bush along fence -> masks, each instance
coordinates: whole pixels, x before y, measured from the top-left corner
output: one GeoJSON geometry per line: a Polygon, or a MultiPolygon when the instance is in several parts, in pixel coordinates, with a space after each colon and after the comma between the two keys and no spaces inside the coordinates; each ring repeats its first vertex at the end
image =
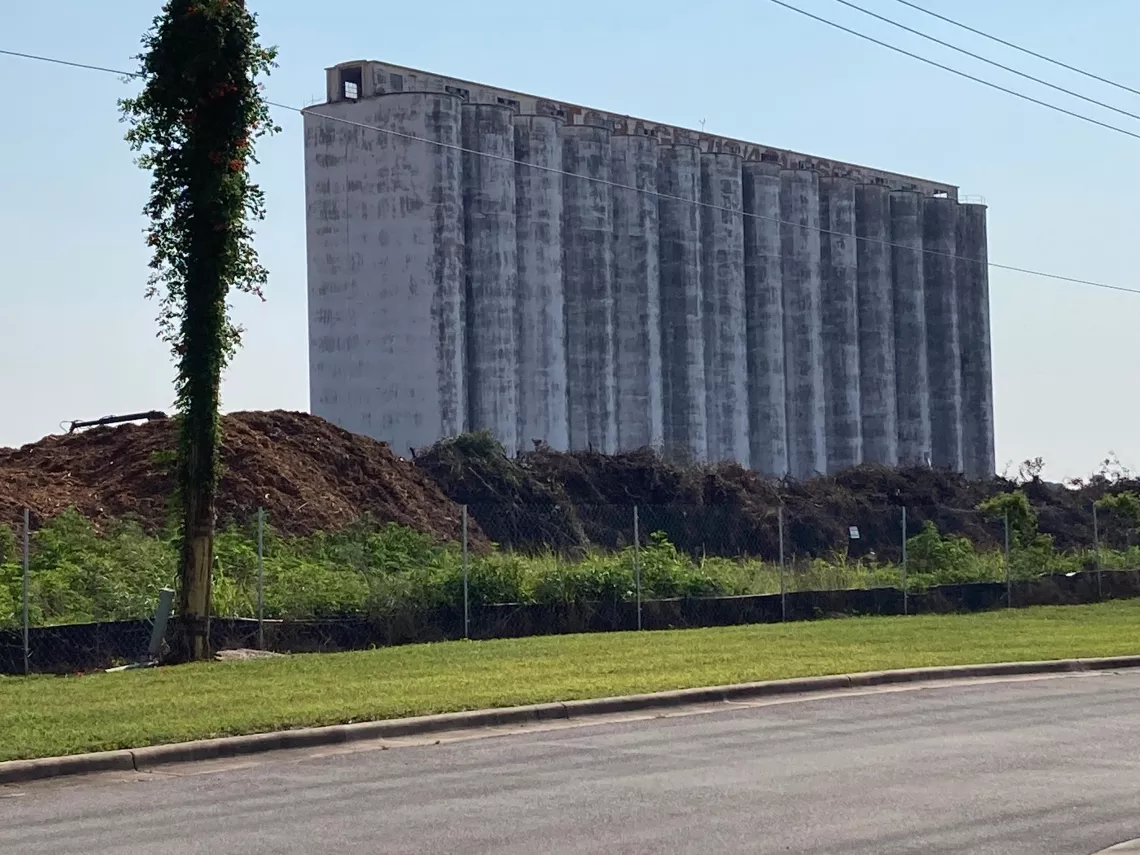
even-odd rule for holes
{"type": "MultiPolygon", "coordinates": [[[[284,650],[328,650],[453,638],[487,638],[544,633],[712,625],[807,618],[830,614],[902,614],[1056,602],[1086,602],[1133,595],[1132,577],[1122,571],[1140,567],[1140,549],[1131,545],[1140,517],[1140,502],[1120,493],[1094,505],[1091,544],[1059,550],[1020,491],[993,497],[972,510],[935,505],[908,508],[867,502],[828,510],[827,532],[819,528],[820,508],[804,515],[794,508],[746,509],[724,505],[575,506],[572,510],[546,505],[463,505],[459,542],[443,544],[415,530],[363,520],[343,530],[285,537],[258,511],[245,527],[225,527],[217,537],[212,622],[214,648],[240,646],[284,650]]],[[[70,511],[32,530],[29,514],[17,531],[0,524],[0,670],[8,674],[81,669],[137,660],[147,652],[158,592],[175,584],[176,532],[147,532],[127,521],[101,527],[70,511]]]]}
{"type": "MultiPolygon", "coordinates": [[[[215,650],[258,647],[282,653],[333,652],[403,644],[456,640],[466,637],[479,640],[573,633],[694,628],[819,619],[842,616],[943,614],[1040,605],[1079,605],[1103,600],[1140,597],[1140,571],[1104,571],[1040,577],[1012,582],[944,584],[905,596],[902,590],[888,588],[785,592],[781,594],[588,602],[488,604],[471,606],[467,612],[451,605],[387,615],[305,620],[261,620],[242,618],[212,618],[211,643],[215,650]]],[[[30,662],[38,673],[72,673],[114,667],[144,659],[152,634],[152,621],[136,620],[34,627],[29,630],[30,662]]],[[[20,630],[0,631],[0,674],[24,674],[25,660],[20,630]]]]}

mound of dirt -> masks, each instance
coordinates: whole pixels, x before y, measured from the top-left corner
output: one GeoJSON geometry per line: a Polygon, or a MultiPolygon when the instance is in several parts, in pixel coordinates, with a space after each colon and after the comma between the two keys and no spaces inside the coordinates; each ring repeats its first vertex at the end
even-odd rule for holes
{"type": "MultiPolygon", "coordinates": [[[[284,534],[301,534],[341,528],[362,516],[405,525],[445,540],[459,539],[461,511],[421,469],[393,454],[387,444],[344,431],[315,416],[293,412],[238,412],[222,418],[224,469],[218,495],[218,523],[250,524],[259,507],[266,510],[269,523],[284,534]]],[[[102,428],[45,439],[19,449],[0,449],[0,521],[18,523],[26,505],[39,523],[73,506],[94,522],[132,517],[150,531],[161,527],[170,517],[168,500],[174,486],[173,453],[176,446],[176,422],[169,420],[102,428]]],[[[486,541],[475,526],[470,536],[477,545],[486,541]]]]}
{"type": "MultiPolygon", "coordinates": [[[[841,550],[853,558],[870,553],[897,561],[901,553],[903,507],[907,508],[907,532],[913,537],[929,519],[945,534],[965,535],[981,548],[999,548],[1004,538],[1002,523],[985,519],[974,509],[984,498],[1023,488],[1038,513],[1041,532],[1053,535],[1058,549],[1089,548],[1093,542],[1092,502],[1109,490],[1140,490],[1140,482],[1098,480],[1078,490],[1034,480],[1021,484],[1000,478],[974,483],[959,474],[942,470],[862,465],[831,476],[801,482],[768,480],[736,464],[690,465],[671,463],[649,449],[607,456],[596,452],[558,452],[541,448],[509,460],[489,436],[455,438],[438,444],[416,460],[455,502],[468,504],[471,515],[495,541],[524,550],[595,544],[614,548],[633,541],[633,506],[637,505],[640,541],[653,532],[664,532],[679,549],[695,555],[756,555],[775,560],[779,555],[779,509],[783,505],[784,547],[788,557],[825,556],[841,550]]],[[[1111,541],[1102,527],[1102,543],[1111,541]]]]}
{"type": "MultiPolygon", "coordinates": [[[[476,550],[493,541],[522,551],[578,554],[592,546],[621,547],[633,542],[635,506],[639,541],[663,531],[678,548],[694,555],[755,555],[777,559],[782,506],[785,555],[803,558],[845,551],[853,558],[869,553],[896,560],[901,552],[902,507],[906,507],[909,535],[931,519],[944,534],[962,534],[981,547],[1000,547],[1003,527],[974,511],[979,502],[997,493],[1023,488],[1039,515],[1040,528],[1062,549],[1087,548],[1093,543],[1092,501],[1109,491],[1140,490],[1140,482],[1097,477],[1078,490],[1034,480],[1019,484],[999,478],[977,483],[949,471],[862,466],[805,482],[767,480],[735,464],[683,465],[666,461],[649,449],[613,455],[590,452],[560,453],[543,447],[510,459],[488,433],[475,433],[442,440],[408,462],[394,455],[385,443],[354,435],[308,414],[277,411],[236,413],[222,418],[224,475],[219,490],[219,522],[247,524],[263,506],[273,526],[287,535],[339,529],[362,517],[402,524],[451,542],[461,537],[461,504],[467,505],[472,522],[468,541],[476,550]]],[[[176,425],[174,421],[103,428],[46,439],[18,450],[0,449],[0,522],[18,522],[26,505],[39,523],[73,506],[95,522],[134,517],[152,531],[168,521],[176,425]]],[[[1101,541],[1120,547],[1124,529],[1105,519],[1100,527],[1101,541]]]]}

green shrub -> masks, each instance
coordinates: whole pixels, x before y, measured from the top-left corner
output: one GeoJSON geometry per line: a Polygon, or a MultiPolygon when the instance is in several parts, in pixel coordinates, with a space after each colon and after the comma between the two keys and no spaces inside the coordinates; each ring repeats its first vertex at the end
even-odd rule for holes
{"type": "MultiPolygon", "coordinates": [[[[362,521],[342,531],[318,533],[307,537],[282,537],[268,524],[264,531],[264,613],[267,618],[311,619],[364,614],[381,619],[412,616],[444,606],[463,607],[463,575],[460,549],[398,525],[362,521]]],[[[99,532],[79,514],[70,510],[34,533],[32,541],[30,617],[34,624],[133,619],[151,615],[160,588],[175,584],[178,541],[173,533],[146,534],[135,523],[116,523],[99,532]]],[[[635,593],[634,550],[628,547],[612,551],[592,551],[571,562],[553,553],[528,555],[496,549],[469,557],[468,583],[471,604],[631,600],[635,593]]],[[[695,558],[678,550],[663,533],[653,533],[637,553],[643,599],[777,593],[781,583],[779,566],[754,559],[695,558]]],[[[1001,551],[978,553],[965,537],[944,537],[929,522],[907,543],[909,583],[913,590],[950,582],[997,581],[1004,578],[1004,557],[1001,551]]],[[[218,616],[253,617],[257,614],[258,568],[256,526],[226,528],[216,535],[213,613],[218,616]]],[[[788,591],[898,586],[901,568],[862,560],[852,562],[846,552],[804,563],[789,561],[783,579],[788,591]]],[[[1067,572],[1095,564],[1091,554],[1058,554],[1050,538],[1036,533],[1036,518],[1023,520],[1011,560],[1014,577],[1025,578],[1042,573],[1067,572]]],[[[0,525],[0,627],[17,627],[22,617],[22,569],[13,531],[0,525]]],[[[1140,547],[1124,554],[1101,550],[1104,567],[1140,567],[1140,547]]]]}

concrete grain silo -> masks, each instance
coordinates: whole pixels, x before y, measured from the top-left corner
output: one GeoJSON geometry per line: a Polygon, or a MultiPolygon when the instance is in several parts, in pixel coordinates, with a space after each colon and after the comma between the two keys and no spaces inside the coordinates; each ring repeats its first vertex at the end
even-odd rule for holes
{"type": "Polygon", "coordinates": [[[924,284],[928,380],[930,393],[931,457],[932,466],[960,471],[963,467],[962,446],[962,395],[957,301],[956,294],[956,260],[957,201],[942,197],[925,199],[923,214],[924,284]]]}
{"type": "Polygon", "coordinates": [[[677,143],[660,148],[658,171],[661,339],[665,449],[668,453],[681,459],[704,461],[708,455],[708,431],[701,275],[700,149],[693,144],[677,143]]]}
{"type": "Polygon", "coordinates": [[[819,174],[812,169],[798,168],[781,172],[781,213],[782,281],[783,285],[786,395],[790,475],[802,479],[827,472],[825,375],[823,346],[819,174]]]}
{"type": "Polygon", "coordinates": [[[890,238],[892,245],[891,267],[893,280],[896,400],[898,427],[898,446],[899,464],[905,466],[926,465],[931,459],[930,387],[929,383],[924,274],[923,231],[923,197],[916,191],[901,191],[890,194],[890,238]]]}
{"type": "Polygon", "coordinates": [[[701,262],[702,319],[705,356],[705,384],[708,449],[708,459],[713,462],[736,461],[748,467],[750,458],[749,436],[747,326],[744,262],[743,172],[741,156],[732,153],[706,152],[701,155],[701,262]]]}
{"type": "Polygon", "coordinates": [[[568,369],[568,405],[571,449],[580,450],[591,449],[609,454],[617,450],[614,302],[612,272],[613,211],[610,190],[611,149],[608,128],[580,125],[563,128],[563,267],[568,369]]]}
{"type": "Polygon", "coordinates": [[[518,288],[517,271],[515,157],[513,111],[500,105],[466,104],[462,107],[463,173],[464,202],[468,397],[468,427],[473,430],[489,430],[500,439],[509,454],[516,452],[519,377],[516,314],[518,288]]]}
{"type": "Polygon", "coordinates": [[[749,421],[751,466],[763,476],[780,478],[789,473],[788,457],[784,342],[780,190],[780,163],[770,160],[746,161],[742,167],[743,177],[744,235],[748,373],[749,385],[749,421]]]}
{"type": "Polygon", "coordinates": [[[860,416],[862,425],[863,462],[897,466],[899,444],[896,393],[894,306],[891,266],[892,250],[890,242],[890,188],[882,184],[862,184],[856,188],[855,215],[857,242],[857,285],[858,303],[860,416]]]}
{"type": "Polygon", "coordinates": [[[681,460],[736,461],[766,476],[805,478],[866,462],[944,467],[979,479],[994,474],[992,371],[985,206],[960,203],[954,186],[847,164],[377,62],[348,62],[327,70],[327,101],[305,111],[311,406],[314,413],[350,430],[388,441],[400,455],[466,429],[487,429],[512,454],[539,445],[611,452],[649,447],[681,460]]]}
{"type": "Polygon", "coordinates": [[[662,389],[658,203],[657,197],[658,141],[649,135],[620,134],[611,139],[611,170],[614,232],[613,241],[613,285],[615,306],[615,358],[617,443],[622,450],[649,447],[660,450],[664,444],[662,389]]]}
{"type": "Polygon", "coordinates": [[[857,253],[855,234],[855,186],[851,180],[843,177],[824,177],[820,183],[821,318],[824,358],[824,395],[826,403],[826,472],[838,471],[858,464],[863,458],[863,445],[860,400],[859,319],[857,253]]]}
{"type": "Polygon", "coordinates": [[[559,119],[548,116],[524,115],[513,118],[515,141],[515,197],[518,294],[516,300],[518,359],[518,445],[529,450],[532,442],[542,442],[561,452],[569,448],[565,314],[562,259],[562,148],[559,119]]]}

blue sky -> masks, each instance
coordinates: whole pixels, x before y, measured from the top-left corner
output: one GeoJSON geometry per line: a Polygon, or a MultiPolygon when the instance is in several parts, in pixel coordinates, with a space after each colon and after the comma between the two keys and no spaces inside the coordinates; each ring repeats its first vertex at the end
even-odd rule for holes
{"type": "MultiPolygon", "coordinates": [[[[279,46],[281,66],[267,84],[270,98],[301,107],[323,97],[323,68],[350,59],[375,58],[686,126],[777,146],[954,183],[990,204],[990,260],[1140,288],[1135,262],[1140,209],[1140,142],[980,87],[838,32],[765,1],[583,0],[571,5],[495,0],[480,4],[438,0],[429,6],[344,0],[326,7],[290,0],[252,0],[266,42],[279,46]]],[[[141,233],[148,181],[123,141],[115,100],[131,90],[114,77],[0,56],[0,76],[9,116],[0,126],[0,291],[4,322],[0,341],[0,373],[6,405],[0,418],[0,446],[20,445],[59,430],[60,421],[171,405],[173,369],[167,351],[155,337],[155,305],[143,300],[148,258],[141,233]]],[[[994,270],[991,276],[998,462],[1043,456],[1050,478],[1088,475],[1111,449],[1129,466],[1140,465],[1140,397],[1133,391],[1140,361],[1136,340],[1140,297],[994,270]]],[[[248,328],[246,345],[226,375],[224,408],[307,408],[307,349],[301,117],[280,112],[284,133],[263,145],[259,177],[271,211],[257,242],[271,276],[267,304],[239,298],[235,314],[248,328]]],[[[1140,89],[1140,71],[1130,59],[1140,28],[1140,5],[1131,0],[1003,0],[922,0],[942,13],[1140,89]]],[[[58,0],[53,4],[5,3],[0,47],[126,69],[160,3],[156,0],[58,0]]],[[[795,0],[802,8],[1140,133],[1140,123],[1076,102],[897,31],[828,0],[795,0]]],[[[888,0],[861,0],[868,8],[1140,114],[1140,100],[1000,49],[888,0]]]]}

